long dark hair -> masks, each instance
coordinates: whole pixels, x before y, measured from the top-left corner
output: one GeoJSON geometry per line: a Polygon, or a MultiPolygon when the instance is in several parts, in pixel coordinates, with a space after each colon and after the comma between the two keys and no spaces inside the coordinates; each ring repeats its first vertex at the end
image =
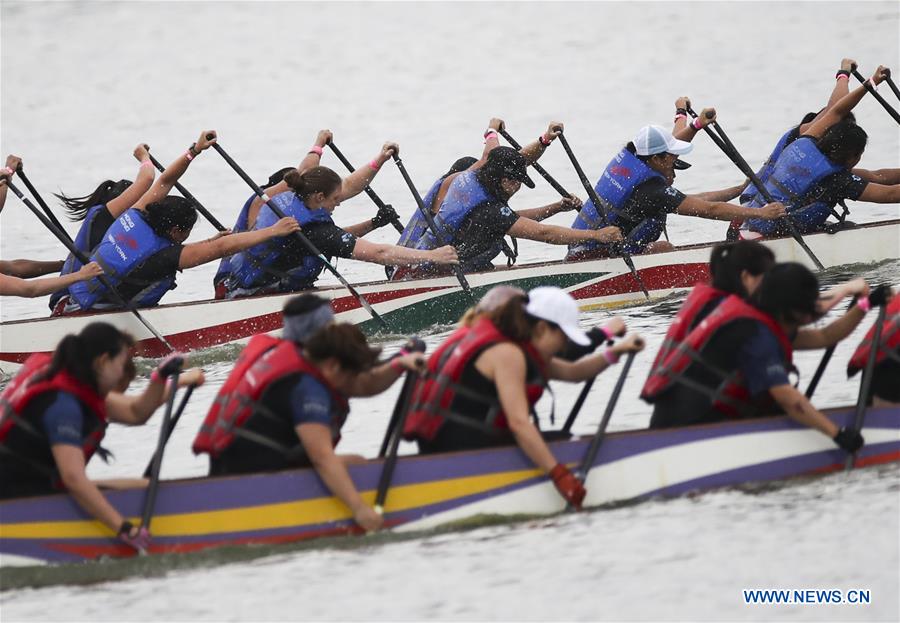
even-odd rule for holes
{"type": "Polygon", "coordinates": [[[342,186],[342,178],[329,167],[317,166],[300,173],[295,169],[284,174],[284,181],[300,199],[305,201],[311,195],[321,191],[326,197],[342,186]]]}
{"type": "Polygon", "coordinates": [[[490,312],[487,316],[499,331],[511,339],[517,341],[522,342],[530,340],[534,333],[538,320],[526,312],[525,307],[528,301],[527,295],[514,295],[504,304],[490,312]]]}
{"type": "Polygon", "coordinates": [[[739,241],[716,245],[711,252],[710,263],[710,270],[712,277],[712,287],[745,298],[750,294],[745,289],[741,280],[741,273],[745,270],[755,276],[761,275],[775,265],[775,257],[773,252],[763,244],[753,241],[739,241]]]}
{"type": "Polygon", "coordinates": [[[70,197],[61,192],[54,194],[63,204],[71,221],[83,221],[89,209],[97,205],[106,204],[119,196],[133,183],[129,180],[122,179],[117,182],[110,180],[103,181],[91,194],[79,197],[70,197]]]}
{"type": "Polygon", "coordinates": [[[801,313],[816,316],[816,304],[819,294],[819,285],[817,277],[806,267],[799,263],[788,262],[777,264],[766,272],[760,285],[751,297],[750,302],[756,307],[772,316],[777,320],[799,324],[802,322],[801,313]]]}
{"type": "Polygon", "coordinates": [[[818,149],[834,164],[848,166],[855,162],[863,153],[866,147],[868,135],[861,127],[848,119],[844,119],[830,127],[817,142],[818,149]]]}
{"type": "Polygon", "coordinates": [[[324,326],[313,334],[304,344],[305,351],[315,362],[321,362],[332,357],[337,360],[342,369],[353,372],[360,372],[370,369],[374,364],[381,349],[369,347],[365,335],[354,325],[347,323],[335,323],[324,326]]]}
{"type": "Polygon", "coordinates": [[[477,162],[476,158],[469,156],[465,156],[456,160],[451,167],[440,179],[443,180],[451,175],[465,171],[477,162]]]}
{"type": "Polygon", "coordinates": [[[197,214],[191,202],[183,197],[173,196],[167,196],[160,200],[149,204],[144,209],[144,220],[158,236],[169,238],[171,229],[175,227],[190,232],[197,219],[197,214]]]}
{"type": "Polygon", "coordinates": [[[79,334],[68,334],[57,345],[49,368],[33,382],[49,379],[64,370],[77,380],[92,387],[95,391],[99,391],[96,374],[93,367],[94,360],[106,353],[111,357],[118,356],[122,349],[134,347],[134,340],[130,334],[121,331],[109,323],[101,322],[94,322],[85,326],[79,334]]]}

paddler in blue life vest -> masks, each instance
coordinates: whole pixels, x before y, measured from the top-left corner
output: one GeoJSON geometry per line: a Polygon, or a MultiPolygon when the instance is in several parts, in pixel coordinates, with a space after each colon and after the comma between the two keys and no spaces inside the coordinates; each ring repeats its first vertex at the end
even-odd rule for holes
{"type": "Polygon", "coordinates": [[[236,362],[234,368],[222,387],[193,444],[193,452],[210,454],[210,475],[238,474],[312,466],[330,492],[349,507],[356,523],[365,530],[377,530],[384,520],[362,499],[347,471],[347,465],[363,461],[358,455],[336,455],[335,449],[341,437],[340,431],[349,413],[348,397],[377,395],[392,385],[405,370],[419,369],[425,365],[421,354],[404,354],[380,365],[376,362],[378,350],[369,347],[364,335],[353,325],[332,323],[333,313],[328,301],[306,294],[291,299],[284,309],[283,339],[262,335],[253,337],[236,362]]]}
{"type": "MultiPolygon", "coordinates": [[[[776,263],[774,253],[767,247],[760,243],[752,241],[737,241],[716,245],[711,252],[710,261],[711,283],[698,283],[690,292],[672,322],[652,365],[643,391],[648,393],[662,366],[682,343],[691,331],[725,300],[731,295],[747,300],[755,293],[765,275],[776,263]]],[[[792,337],[792,347],[796,350],[809,350],[827,348],[849,336],[862,320],[865,314],[858,304],[827,326],[820,328],[801,328],[792,337]]],[[[817,316],[823,316],[847,296],[869,297],[869,286],[863,278],[857,278],[838,285],[820,296],[816,304],[817,316]]]]}
{"type": "MultiPolygon", "coordinates": [[[[506,128],[503,119],[492,118],[484,135],[484,149],[480,160],[470,156],[459,158],[444,175],[434,182],[422,197],[424,206],[436,217],[452,183],[458,175],[469,170],[477,170],[483,166],[490,152],[499,146],[498,132],[506,128]]],[[[540,222],[560,212],[579,209],[583,203],[574,195],[548,205],[540,207],[515,211],[517,215],[540,222]]],[[[415,209],[403,231],[397,245],[415,247],[424,234],[429,231],[427,221],[419,209],[415,209]]],[[[467,261],[466,270],[491,270],[493,259],[502,251],[506,252],[501,243],[497,242],[482,254],[467,261]]],[[[551,140],[546,133],[533,143],[522,148],[520,152],[530,164],[537,160],[551,140]]],[[[396,267],[387,267],[388,278],[402,278],[418,271],[414,269],[396,271],[396,267]]],[[[511,262],[516,261],[514,256],[507,259],[511,262]]]]}
{"type": "MultiPolygon", "coordinates": [[[[626,242],[619,248],[630,254],[666,252],[675,249],[671,243],[658,240],[663,232],[668,214],[673,213],[716,220],[729,220],[751,216],[774,219],[784,215],[784,206],[777,203],[766,205],[759,211],[726,202],[727,198],[736,196],[737,188],[685,196],[673,186],[676,169],[682,170],[691,166],[678,158],[691,152],[693,145],[689,141],[701,129],[715,120],[715,109],[704,109],[694,123],[677,130],[678,137],[659,125],[643,126],[636,135],[609,163],[595,186],[596,193],[606,204],[602,210],[589,201],[584,205],[571,227],[582,230],[591,230],[611,224],[620,228],[626,242]],[[610,222],[603,220],[604,209],[610,222]]],[[[591,243],[571,244],[566,259],[572,261],[613,256],[620,250],[614,246],[591,243]]],[[[679,98],[680,103],[688,98],[679,98]]]]}
{"type": "MultiPolygon", "coordinates": [[[[126,302],[138,307],[155,306],[165,293],[174,288],[177,272],[219,259],[274,238],[286,236],[300,229],[296,219],[286,218],[254,231],[216,236],[204,242],[184,244],[191,232],[197,217],[193,204],[185,198],[167,195],[193,159],[209,148],[216,139],[214,131],[204,131],[196,142],[160,176],[134,207],[125,211],[107,231],[102,241],[91,254],[91,260],[100,264],[107,278],[126,302]]],[[[59,301],[55,313],[65,314],[79,311],[118,309],[122,307],[97,278],[69,286],[68,295],[59,301]]]]}
{"type": "MultiPolygon", "coordinates": [[[[375,228],[388,223],[376,217],[342,229],[333,222],[332,214],[344,198],[358,194],[399,147],[394,143],[386,143],[377,157],[366,167],[362,167],[344,180],[330,168],[317,166],[303,172],[289,171],[283,178],[290,191],[279,194],[273,200],[286,215],[296,218],[310,242],[327,258],[341,257],[387,265],[423,263],[452,264],[457,262],[457,253],[450,245],[426,251],[387,244],[372,243],[361,238],[375,228]]],[[[223,283],[227,299],[260,294],[294,292],[312,287],[323,269],[322,261],[295,238],[256,245],[230,258],[231,273],[223,283]]],[[[254,226],[257,230],[267,226],[277,218],[269,206],[263,206],[254,226]]]]}
{"type": "MultiPolygon", "coordinates": [[[[865,85],[860,85],[818,116],[801,135],[783,149],[771,169],[764,183],[771,197],[786,204],[788,217],[800,233],[811,233],[823,230],[830,215],[842,222],[845,214],[838,214],[834,209],[837,204],[847,199],[877,203],[900,203],[900,169],[869,170],[856,168],[865,150],[868,136],[849,114],[867,92],[865,85]]],[[[745,239],[785,236],[790,233],[785,223],[752,218],[742,223],[740,236],[745,239]]],[[[890,72],[880,65],[868,82],[874,89],[890,72]]],[[[742,200],[748,207],[758,207],[766,201],[758,191],[752,198],[746,192],[742,200]]]]}
{"type": "MultiPolygon", "coordinates": [[[[131,524],[107,500],[99,488],[134,488],[146,484],[143,479],[88,480],[85,466],[96,452],[105,458],[108,453],[100,445],[109,423],[137,426],[145,423],[167,397],[166,378],[184,363],[180,355],[167,357],[153,372],[143,394],[128,397],[124,392],[135,375],[132,337],[107,323],[89,323],[77,334],[66,335],[52,355],[35,354],[28,359],[0,396],[0,499],[6,499],[67,492],[84,511],[107,527],[110,535],[137,549],[145,550],[151,538],[147,530],[131,524]]],[[[203,372],[193,368],[180,375],[178,385],[203,384],[203,372]]]]}
{"type": "Polygon", "coordinates": [[[793,353],[792,338],[802,326],[821,316],[817,304],[819,296],[818,279],[800,263],[777,264],[767,272],[748,303],[737,295],[729,295],[701,322],[688,333],[678,348],[669,353],[645,384],[641,397],[654,405],[650,428],[663,428],[769,415],[780,409],[793,419],[826,435],[848,453],[856,452],[864,443],[859,432],[837,426],[811,405],[809,401],[789,380],[793,353]]]}
{"type": "MultiPolygon", "coordinates": [[[[418,441],[421,453],[435,453],[500,446],[516,443],[525,455],[551,479],[562,497],[576,508],[580,508],[586,490],[567,468],[555,458],[532,419],[533,408],[550,379],[578,382],[592,378],[619,360],[621,354],[640,351],[644,346],[640,336],[632,334],[603,352],[585,356],[572,363],[556,357],[566,349],[569,340],[583,347],[592,341],[578,326],[578,306],[569,294],[556,287],[537,287],[524,296],[514,295],[499,307],[477,318],[457,341],[440,367],[430,366],[434,376],[418,383],[412,397],[404,437],[418,441]]],[[[443,357],[443,345],[432,357],[443,357]]]]}

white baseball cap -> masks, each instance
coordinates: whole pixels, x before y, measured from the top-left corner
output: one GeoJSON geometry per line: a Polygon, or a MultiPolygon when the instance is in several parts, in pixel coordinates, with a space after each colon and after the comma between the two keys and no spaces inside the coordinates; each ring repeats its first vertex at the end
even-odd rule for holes
{"type": "Polygon", "coordinates": [[[591,343],[589,338],[580,328],[578,323],[579,311],[575,300],[567,293],[560,288],[548,286],[542,286],[529,291],[526,312],[532,316],[555,324],[564,332],[566,336],[578,345],[586,346],[591,343]]]}
{"type": "Polygon", "coordinates": [[[676,155],[683,155],[691,152],[694,144],[677,139],[666,129],[657,125],[649,125],[641,128],[637,133],[633,141],[638,156],[649,156],[662,153],[668,153],[676,155]]]}

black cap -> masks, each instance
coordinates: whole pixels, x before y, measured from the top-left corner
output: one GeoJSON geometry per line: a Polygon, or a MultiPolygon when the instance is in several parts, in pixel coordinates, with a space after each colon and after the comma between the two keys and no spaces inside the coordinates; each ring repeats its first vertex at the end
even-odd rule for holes
{"type": "Polygon", "coordinates": [[[497,177],[511,179],[519,181],[523,183],[530,188],[534,188],[535,184],[527,174],[527,162],[524,156],[516,150],[510,147],[502,146],[493,149],[488,155],[484,168],[497,177]]]}
{"type": "Polygon", "coordinates": [[[684,170],[690,168],[692,165],[680,159],[676,159],[673,165],[674,169],[679,170],[684,170]]]}

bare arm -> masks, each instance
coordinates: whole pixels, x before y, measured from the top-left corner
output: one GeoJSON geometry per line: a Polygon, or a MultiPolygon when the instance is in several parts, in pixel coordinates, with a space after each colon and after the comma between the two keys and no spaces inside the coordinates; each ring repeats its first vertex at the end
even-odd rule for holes
{"type": "Polygon", "coordinates": [[[141,164],[134,182],[117,197],[106,204],[107,209],[113,217],[117,218],[127,210],[136,204],[151,187],[155,176],[155,169],[150,160],[148,151],[144,144],[139,144],[134,151],[134,156],[141,164]]]}
{"type": "Polygon", "coordinates": [[[385,162],[392,158],[393,153],[399,153],[399,146],[395,143],[389,142],[384,144],[378,155],[371,161],[377,164],[377,168],[373,169],[369,164],[357,167],[357,169],[343,180],[341,190],[341,201],[354,197],[363,191],[375,177],[385,162]]]}
{"type": "Polygon", "coordinates": [[[531,461],[545,473],[549,473],[558,462],[531,421],[525,387],[526,363],[521,350],[515,345],[505,343],[489,348],[476,360],[476,368],[494,383],[497,389],[500,402],[512,432],[520,448],[531,461]]]}
{"type": "Polygon", "coordinates": [[[361,238],[375,229],[372,218],[365,221],[352,225],[343,228],[344,230],[358,238],[361,238]]]}
{"type": "Polygon", "coordinates": [[[54,444],[51,450],[64,486],[81,508],[107,526],[113,533],[117,533],[123,521],[123,517],[108,501],[95,484],[87,478],[83,451],[77,446],[65,444],[54,444]]]}
{"type": "Polygon", "coordinates": [[[299,231],[299,226],[295,218],[287,217],[266,228],[216,237],[202,242],[185,245],[180,256],[179,265],[180,269],[190,268],[239,252],[276,237],[285,236],[295,231],[299,231]]]}
{"type": "Polygon", "coordinates": [[[25,280],[0,274],[0,295],[16,296],[30,298],[50,294],[78,282],[85,281],[103,273],[98,264],[91,262],[78,271],[67,275],[33,280],[25,280]]]}
{"type": "Polygon", "coordinates": [[[520,152],[525,158],[529,165],[537,161],[543,154],[551,142],[555,140],[564,129],[564,125],[560,122],[553,121],[549,124],[548,128],[540,138],[522,148],[520,152]]]}
{"type": "Polygon", "coordinates": [[[611,242],[622,239],[618,228],[609,227],[598,230],[580,230],[537,222],[531,219],[522,217],[517,220],[507,232],[511,236],[539,241],[554,244],[568,244],[586,241],[611,242]],[[619,232],[617,236],[614,232],[619,232]]]}
{"type": "MultiPolygon", "coordinates": [[[[681,128],[673,133],[676,139],[691,142],[696,135],[700,130],[696,129],[693,124],[695,122],[687,123],[681,128]]],[[[703,108],[697,119],[701,129],[713,123],[716,119],[716,112],[714,108],[703,108]],[[711,113],[710,117],[706,116],[711,113]]]]}
{"type": "Polygon", "coordinates": [[[813,407],[806,397],[790,384],[786,384],[770,388],[769,392],[772,397],[788,416],[800,423],[821,432],[832,439],[838,432],[838,427],[819,411],[813,407]]]}
{"type": "Polygon", "coordinates": [[[874,170],[870,170],[858,168],[854,168],[851,172],[866,181],[888,186],[900,184],[900,168],[889,168],[874,170]]]}
{"type": "Polygon", "coordinates": [[[580,209],[582,205],[582,201],[578,197],[570,196],[554,203],[540,207],[515,211],[518,215],[539,222],[561,212],[580,209]]]}
{"type": "Polygon", "coordinates": [[[451,246],[447,246],[432,250],[421,250],[394,245],[374,243],[357,238],[352,255],[353,259],[387,265],[414,265],[426,262],[432,262],[440,264],[454,264],[458,262],[455,250],[451,246]]]}
{"type": "MultiPolygon", "coordinates": [[[[186,151],[167,167],[165,171],[156,180],[147,192],[134,204],[135,208],[141,209],[167,196],[175,184],[186,171],[192,160],[198,156],[188,157],[188,152],[186,151]]],[[[215,131],[208,130],[201,133],[200,137],[195,144],[195,150],[203,151],[209,148],[216,139],[215,131]],[[205,137],[210,134],[214,137],[211,140],[205,137]]]]}
{"type": "Polygon", "coordinates": [[[794,350],[810,350],[824,348],[834,345],[849,336],[862,320],[866,314],[858,306],[854,306],[849,312],[820,329],[801,329],[793,341],[794,350]]]}
{"type": "MultiPolygon", "coordinates": [[[[573,382],[585,381],[596,376],[605,370],[610,365],[602,351],[579,358],[573,362],[556,357],[552,359],[548,366],[549,378],[573,382]]],[[[638,334],[632,334],[609,348],[616,358],[628,352],[638,352],[644,348],[644,342],[638,334]]]]}
{"type": "Polygon", "coordinates": [[[900,184],[886,185],[869,182],[866,186],[858,200],[875,203],[895,203],[900,202],[900,184]]]}
{"type": "Polygon", "coordinates": [[[701,217],[711,219],[729,221],[735,219],[762,218],[767,219],[778,218],[784,215],[784,208],[782,204],[775,203],[766,205],[761,208],[752,208],[724,202],[703,200],[694,195],[688,195],[677,208],[677,213],[681,215],[701,217]]]}
{"type": "Polygon", "coordinates": [[[6,261],[0,260],[0,274],[3,274],[23,279],[27,279],[53,273],[57,273],[61,271],[65,262],[61,260],[53,261],[41,261],[18,259],[19,260],[6,261]]]}
{"type": "MultiPolygon", "coordinates": [[[[108,416],[110,421],[125,425],[134,426],[141,425],[150,419],[155,412],[169,397],[170,391],[165,382],[150,382],[140,395],[128,395],[116,392],[111,392],[106,396],[105,401],[108,416]]],[[[192,368],[179,375],[179,387],[190,385],[201,385],[205,380],[203,372],[198,368],[192,368]]]]}
{"type": "Polygon", "coordinates": [[[728,202],[738,197],[750,181],[746,180],[738,185],[720,190],[708,191],[691,195],[690,196],[709,202],[728,202]]]}
{"type": "MultiPolygon", "coordinates": [[[[860,85],[859,87],[845,95],[832,106],[813,121],[804,133],[805,135],[820,138],[830,127],[843,119],[861,100],[867,92],[865,85],[860,85]]],[[[880,65],[871,78],[877,85],[884,79],[886,69],[880,65]]]]}

